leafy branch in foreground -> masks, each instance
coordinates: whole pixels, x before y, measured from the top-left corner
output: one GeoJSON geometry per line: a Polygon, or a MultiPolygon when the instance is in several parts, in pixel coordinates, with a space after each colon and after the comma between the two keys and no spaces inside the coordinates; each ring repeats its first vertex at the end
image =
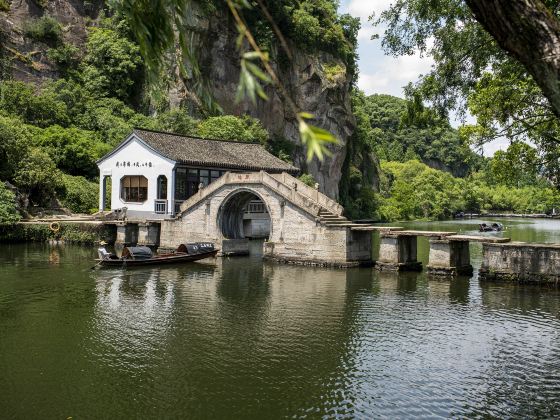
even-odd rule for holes
{"type": "MultiPolygon", "coordinates": [[[[315,157],[322,161],[324,157],[332,154],[327,147],[328,144],[338,144],[339,140],[328,131],[310,124],[306,120],[314,118],[311,114],[299,110],[272,67],[270,63],[268,54],[262,51],[244,20],[240,12],[242,8],[252,8],[246,0],[238,0],[236,4],[231,0],[226,0],[231,13],[236,22],[239,35],[236,41],[237,48],[241,51],[246,41],[253,51],[243,53],[241,57],[241,69],[237,95],[238,102],[246,96],[255,104],[257,95],[264,100],[269,99],[260,82],[266,84],[273,83],[285,99],[296,116],[298,124],[301,141],[307,148],[307,160],[310,161],[315,157]],[[264,73],[253,61],[259,60],[265,71],[264,73]]],[[[270,15],[263,3],[259,1],[259,5],[265,17],[270,15]]]]}
{"type": "MultiPolygon", "coordinates": [[[[191,87],[200,103],[212,113],[220,113],[222,108],[213,100],[207,81],[205,81],[196,56],[196,35],[190,30],[191,0],[111,0],[111,5],[127,19],[130,29],[138,41],[148,72],[148,78],[155,85],[160,84],[167,60],[172,57],[178,66],[184,83],[189,80],[193,83],[191,87]],[[188,62],[189,70],[183,63],[188,62]]],[[[299,126],[301,139],[308,149],[308,161],[315,156],[322,160],[328,153],[327,144],[339,144],[338,140],[329,132],[309,124],[309,114],[302,114],[274,71],[267,53],[262,51],[242,15],[242,9],[253,9],[253,4],[247,0],[225,0],[229,10],[235,21],[239,35],[236,44],[241,56],[240,61],[241,70],[237,94],[238,101],[246,97],[255,105],[258,97],[264,100],[268,98],[263,86],[271,84],[276,87],[294,114],[299,126]],[[248,51],[242,51],[248,45],[248,51]]],[[[287,50],[287,45],[278,27],[274,22],[263,1],[257,1],[257,5],[264,16],[269,20],[283,48],[287,50]]],[[[288,51],[287,58],[291,57],[288,51]]]]}

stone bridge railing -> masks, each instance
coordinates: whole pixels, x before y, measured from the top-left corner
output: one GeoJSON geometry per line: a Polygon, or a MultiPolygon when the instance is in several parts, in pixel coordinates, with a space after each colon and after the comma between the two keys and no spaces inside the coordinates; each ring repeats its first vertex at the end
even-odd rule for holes
{"type": "Polygon", "coordinates": [[[341,216],[344,210],[343,206],[334,200],[319,191],[318,190],[307,185],[298,179],[284,172],[280,174],[270,174],[270,176],[289,186],[297,185],[297,191],[312,200],[323,208],[336,215],[341,216]]]}
{"type": "Polygon", "coordinates": [[[274,176],[263,171],[259,172],[243,173],[236,173],[228,172],[214,182],[202,189],[192,196],[181,205],[179,216],[224,186],[233,184],[238,185],[258,184],[266,186],[279,195],[304,211],[313,216],[318,216],[321,209],[324,208],[336,214],[342,213],[342,206],[315,190],[302,183],[295,178],[287,174],[278,174],[278,176],[274,176]],[[319,193],[314,196],[325,205],[322,205],[311,197],[312,193],[319,193]],[[297,183],[297,190],[292,186],[297,183]],[[286,184],[283,180],[290,182],[292,184],[286,184]],[[281,177],[281,175],[286,175],[286,177],[281,177]]]}

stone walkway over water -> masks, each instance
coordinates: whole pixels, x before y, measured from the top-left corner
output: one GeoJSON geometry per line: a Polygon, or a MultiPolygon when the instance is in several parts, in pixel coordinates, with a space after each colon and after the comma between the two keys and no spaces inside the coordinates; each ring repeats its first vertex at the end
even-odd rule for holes
{"type": "Polygon", "coordinates": [[[460,235],[455,232],[406,230],[402,227],[359,224],[351,222],[343,216],[343,208],[337,202],[286,173],[272,174],[262,171],[246,173],[229,172],[185,201],[174,219],[117,222],[117,242],[156,245],[165,250],[174,249],[181,243],[211,241],[219,247],[222,255],[241,255],[249,253],[249,240],[245,237],[243,213],[248,203],[254,200],[263,202],[270,221],[270,234],[264,245],[264,258],[281,262],[342,267],[361,265],[373,265],[380,270],[403,271],[419,271],[424,268],[417,258],[417,240],[419,236],[428,237],[430,242],[429,262],[426,268],[429,274],[446,276],[469,275],[473,273],[469,248],[470,242],[483,242],[483,265],[480,271],[482,279],[513,279],[519,281],[557,282],[560,278],[560,245],[509,243],[510,239],[479,235],[460,235]],[[377,231],[380,235],[379,259],[372,262],[372,234],[377,231]]]}

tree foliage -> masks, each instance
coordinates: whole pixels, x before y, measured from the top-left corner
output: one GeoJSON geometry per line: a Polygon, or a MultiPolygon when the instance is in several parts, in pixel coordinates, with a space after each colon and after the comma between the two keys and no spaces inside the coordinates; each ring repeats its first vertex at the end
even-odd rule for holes
{"type": "MultiPolygon", "coordinates": [[[[553,109],[527,69],[503,49],[478,21],[464,0],[419,0],[413,1],[397,0],[375,20],[375,24],[387,24],[382,43],[387,53],[394,55],[406,55],[418,50],[434,59],[435,64],[432,70],[421,78],[419,82],[407,88],[407,94],[411,97],[418,95],[431,102],[441,115],[447,115],[453,108],[463,115],[468,109],[477,119],[477,125],[461,131],[471,143],[478,146],[497,138],[506,138],[512,141],[530,141],[537,145],[540,159],[551,181],[559,185],[559,161],[558,122],[553,109]]],[[[558,17],[558,1],[536,2],[540,3],[558,17]]],[[[524,24],[534,27],[540,25],[536,14],[533,20],[526,18],[524,24]]],[[[494,9],[487,17],[508,7],[504,4],[493,4],[494,9]]],[[[515,27],[508,42],[517,37],[519,30],[515,27]]],[[[500,30],[511,31],[511,25],[507,25],[500,30]]],[[[538,42],[526,38],[524,42],[538,42]]]]}
{"type": "Polygon", "coordinates": [[[366,96],[358,91],[353,94],[353,108],[358,121],[357,135],[367,143],[380,159],[392,161],[404,161],[416,158],[436,167],[445,168],[458,176],[464,176],[480,166],[480,159],[469,147],[460,136],[458,132],[450,126],[448,119],[437,114],[434,110],[424,106],[418,96],[408,101],[388,95],[376,95],[366,96]]]}
{"type": "Polygon", "coordinates": [[[46,91],[38,95],[37,88],[23,82],[5,81],[0,84],[0,107],[5,113],[20,117],[27,123],[33,125],[41,127],[45,127],[56,124],[66,127],[69,123],[69,119],[66,104],[60,101],[50,92],[46,91]]]}
{"type": "Polygon", "coordinates": [[[6,186],[3,182],[0,182],[0,224],[14,223],[20,220],[20,216],[17,209],[16,198],[14,193],[9,189],[6,186]]]}
{"type": "Polygon", "coordinates": [[[248,142],[258,142],[265,145],[269,136],[267,132],[259,121],[247,116],[241,118],[230,115],[225,116],[211,117],[200,122],[197,129],[198,135],[204,138],[245,141],[248,142]]]}
{"type": "Polygon", "coordinates": [[[80,176],[74,176],[63,174],[61,180],[61,186],[59,187],[62,204],[73,212],[76,213],[92,213],[97,211],[99,188],[97,183],[89,181],[85,178],[80,176]]]}
{"type": "Polygon", "coordinates": [[[141,61],[139,53],[139,47],[134,43],[121,35],[113,29],[91,27],[86,46],[88,52],[85,58],[83,66],[83,79],[88,90],[99,97],[113,97],[125,101],[129,100],[133,95],[133,87],[140,74],[141,66],[141,61]]]}
{"type": "Polygon", "coordinates": [[[111,146],[102,142],[96,133],[75,128],[63,128],[57,125],[46,128],[38,136],[37,143],[48,153],[53,161],[59,169],[70,175],[83,175],[90,179],[94,179],[98,173],[96,161],[111,150],[111,146]]]}
{"type": "Polygon", "coordinates": [[[39,148],[33,148],[28,149],[27,153],[19,163],[14,178],[16,185],[24,191],[32,200],[36,204],[42,204],[56,196],[55,192],[61,185],[61,174],[47,152],[39,148]]]}
{"type": "Polygon", "coordinates": [[[489,184],[484,173],[476,174],[466,179],[454,177],[448,173],[433,169],[417,161],[402,162],[381,162],[384,175],[382,179],[379,212],[381,220],[387,221],[421,219],[431,220],[448,218],[460,211],[495,211],[525,213],[549,213],[560,206],[560,194],[555,189],[536,186],[511,187],[504,184],[489,184]]]}

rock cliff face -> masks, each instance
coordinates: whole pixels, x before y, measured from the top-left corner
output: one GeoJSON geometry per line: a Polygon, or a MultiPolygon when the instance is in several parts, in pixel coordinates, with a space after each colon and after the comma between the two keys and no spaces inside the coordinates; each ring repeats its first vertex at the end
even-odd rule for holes
{"type": "MultiPolygon", "coordinates": [[[[287,105],[287,101],[272,87],[267,88],[268,101],[259,101],[256,106],[248,102],[235,103],[236,90],[239,78],[239,53],[235,47],[236,30],[227,13],[221,12],[208,16],[194,8],[191,27],[185,29],[195,33],[195,46],[202,71],[209,82],[211,92],[225,113],[237,115],[249,114],[261,120],[273,139],[284,139],[294,144],[292,156],[294,163],[304,171],[310,173],[319,183],[321,191],[334,198],[338,198],[340,178],[347,149],[346,145],[355,127],[355,120],[351,112],[350,97],[350,81],[344,70],[343,63],[328,54],[320,52],[310,53],[291,46],[293,58],[275,66],[280,78],[300,111],[312,113],[316,118],[313,123],[332,132],[340,141],[339,145],[330,147],[332,155],[321,162],[316,159],[307,163],[305,150],[300,141],[297,123],[293,110],[287,105]],[[334,68],[339,70],[334,73],[325,70],[334,68]]],[[[8,13],[0,13],[0,27],[5,34],[4,52],[8,51],[12,58],[12,76],[16,79],[40,84],[42,80],[56,78],[56,69],[48,60],[45,45],[32,42],[24,37],[23,27],[26,21],[47,14],[58,20],[63,25],[65,41],[80,46],[85,42],[87,26],[96,20],[103,5],[103,1],[55,0],[11,0],[8,13]]],[[[180,80],[176,75],[176,82],[169,92],[169,100],[172,107],[181,104],[195,108],[190,92],[191,80],[180,80]]]]}
{"type": "Polygon", "coordinates": [[[10,59],[11,75],[14,79],[39,84],[44,80],[52,79],[58,77],[55,66],[47,58],[48,47],[44,43],[35,42],[24,36],[26,23],[45,15],[52,16],[62,25],[64,41],[79,46],[83,45],[87,36],[87,26],[96,20],[103,6],[102,0],[94,0],[90,1],[78,0],[6,0],[9,8],[7,12],[0,12],[0,58],[4,55],[10,59]]]}
{"type": "MultiPolygon", "coordinates": [[[[256,106],[247,101],[235,102],[236,91],[239,79],[239,69],[240,55],[235,46],[235,40],[238,34],[228,15],[223,13],[208,16],[195,9],[189,30],[196,34],[198,59],[203,71],[210,83],[211,92],[226,113],[237,115],[248,114],[261,120],[273,139],[286,139],[294,145],[293,159],[296,166],[313,175],[319,184],[321,191],[334,198],[338,198],[338,188],[346,152],[346,145],[355,127],[355,119],[351,111],[350,96],[350,81],[346,74],[344,64],[327,53],[311,53],[298,49],[295,45],[290,45],[292,59],[274,65],[275,70],[299,110],[309,112],[316,117],[314,124],[330,131],[340,140],[340,144],[331,148],[332,156],[321,162],[316,159],[308,163],[306,159],[306,152],[300,141],[297,122],[293,111],[285,99],[272,87],[267,88],[268,101],[259,100],[256,106]],[[326,68],[341,68],[338,73],[326,75],[326,68]]],[[[169,100],[172,104],[182,101],[187,101],[190,96],[188,91],[174,91],[169,100]]],[[[184,84],[187,90],[192,81],[185,79],[184,84]]]]}

